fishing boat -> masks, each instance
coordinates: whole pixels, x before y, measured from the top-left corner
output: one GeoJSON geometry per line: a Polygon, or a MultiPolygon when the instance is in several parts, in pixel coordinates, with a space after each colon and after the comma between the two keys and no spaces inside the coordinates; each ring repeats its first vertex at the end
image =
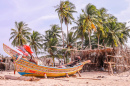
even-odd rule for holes
{"type": "Polygon", "coordinates": [[[19,55],[22,55],[8,46],[4,44],[3,43],[3,48],[5,52],[11,56],[14,60],[14,63],[15,69],[20,75],[27,76],[33,76],[48,77],[57,77],[69,75],[72,75],[80,71],[85,64],[90,62],[89,60],[87,61],[83,61],[85,62],[77,63],[79,64],[72,67],[67,67],[63,68],[53,67],[38,65],[23,58],[17,59],[19,55]]]}

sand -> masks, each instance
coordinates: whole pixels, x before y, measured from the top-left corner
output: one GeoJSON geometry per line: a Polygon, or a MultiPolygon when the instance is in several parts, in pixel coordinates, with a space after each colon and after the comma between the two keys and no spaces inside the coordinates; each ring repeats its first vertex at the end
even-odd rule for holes
{"type": "MultiPolygon", "coordinates": [[[[120,74],[110,75],[106,72],[102,72],[98,71],[99,72],[85,72],[81,73],[81,76],[83,77],[79,77],[78,74],[74,74],[77,76],[72,76],[68,78],[64,77],[56,78],[46,78],[48,79],[42,78],[38,81],[30,81],[14,80],[0,80],[0,86],[130,86],[130,75],[129,77],[130,72],[128,71],[120,74]]],[[[14,71],[0,71],[0,76],[8,75],[15,76],[20,76],[16,71],[16,74],[14,75],[14,71]]]]}

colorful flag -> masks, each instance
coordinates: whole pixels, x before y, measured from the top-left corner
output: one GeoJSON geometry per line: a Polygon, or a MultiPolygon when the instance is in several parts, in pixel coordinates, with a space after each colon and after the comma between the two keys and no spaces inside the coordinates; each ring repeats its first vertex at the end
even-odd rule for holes
{"type": "Polygon", "coordinates": [[[33,53],[31,50],[30,46],[24,45],[24,49],[31,54],[33,53]]]}

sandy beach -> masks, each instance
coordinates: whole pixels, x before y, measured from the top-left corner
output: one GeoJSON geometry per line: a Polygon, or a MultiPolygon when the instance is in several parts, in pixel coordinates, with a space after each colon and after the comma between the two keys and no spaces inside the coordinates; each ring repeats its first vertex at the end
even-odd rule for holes
{"type": "MultiPolygon", "coordinates": [[[[42,78],[38,81],[31,81],[15,80],[2,80],[1,78],[0,82],[0,86],[129,86],[130,84],[130,80],[129,71],[119,74],[114,75],[110,75],[106,72],[102,72],[98,71],[99,72],[85,72],[81,73],[82,78],[81,76],[80,78],[77,73],[75,77],[74,76],[70,76],[69,78],[64,77],[56,78],[46,78],[48,79],[42,78]]],[[[14,75],[14,72],[12,71],[0,71],[0,76],[10,75],[13,76],[17,76],[19,77],[20,76],[16,71],[16,74],[14,75]]]]}

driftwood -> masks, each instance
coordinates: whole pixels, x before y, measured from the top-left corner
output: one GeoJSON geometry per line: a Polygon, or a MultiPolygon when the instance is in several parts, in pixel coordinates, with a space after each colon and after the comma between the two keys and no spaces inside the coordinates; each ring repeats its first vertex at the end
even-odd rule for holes
{"type": "Polygon", "coordinates": [[[34,77],[30,77],[22,76],[18,77],[9,75],[5,75],[4,77],[5,79],[18,80],[31,81],[37,81],[41,79],[34,77]]]}
{"type": "Polygon", "coordinates": [[[0,80],[3,80],[6,79],[2,76],[0,76],[0,80]]]}
{"type": "Polygon", "coordinates": [[[96,80],[100,80],[102,79],[90,78],[76,78],[79,79],[87,79],[96,80]]]}
{"type": "Polygon", "coordinates": [[[68,81],[70,80],[63,79],[53,78],[56,80],[68,81]]]}

